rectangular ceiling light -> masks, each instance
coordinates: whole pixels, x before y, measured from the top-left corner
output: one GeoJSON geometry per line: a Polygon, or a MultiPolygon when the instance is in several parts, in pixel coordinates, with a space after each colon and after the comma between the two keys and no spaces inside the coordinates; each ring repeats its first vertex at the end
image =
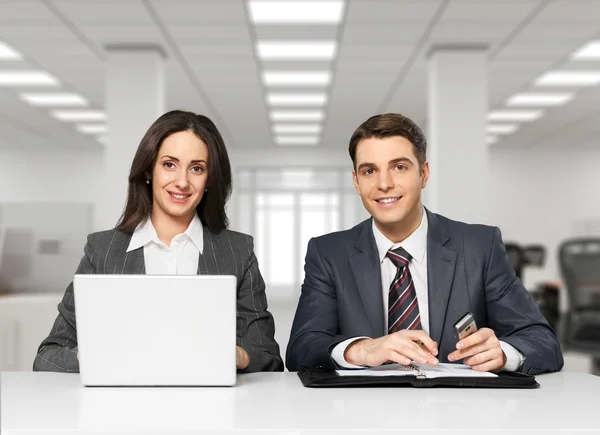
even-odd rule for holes
{"type": "Polygon", "coordinates": [[[536,79],[535,84],[537,86],[591,86],[600,84],[600,71],[555,71],[546,73],[536,79]]]}
{"type": "Polygon", "coordinates": [[[42,71],[33,71],[30,70],[26,71],[0,71],[0,86],[56,86],[60,83],[54,76],[42,71]]]}
{"type": "Polygon", "coordinates": [[[327,86],[331,79],[331,75],[329,71],[264,71],[263,77],[264,84],[268,86],[292,86],[296,87],[305,86],[327,86]]]}
{"type": "Polygon", "coordinates": [[[51,112],[52,116],[61,121],[102,121],[106,120],[106,113],[102,111],[90,110],[56,110],[51,112]]]}
{"type": "Polygon", "coordinates": [[[308,134],[312,133],[315,134],[320,133],[322,127],[318,124],[274,124],[272,128],[274,133],[279,134],[308,134]]]}
{"type": "Polygon", "coordinates": [[[84,134],[98,134],[105,133],[107,132],[107,128],[106,124],[77,124],[76,126],[76,130],[84,134]]]}
{"type": "Polygon", "coordinates": [[[275,142],[280,145],[314,145],[318,144],[319,140],[319,136],[278,136],[275,138],[275,142]]]}
{"type": "Polygon", "coordinates": [[[21,93],[19,96],[20,99],[34,106],[52,107],[61,106],[86,106],[90,103],[86,99],[79,95],[74,93],[21,93]]]}
{"type": "Polygon", "coordinates": [[[494,134],[509,134],[513,133],[518,130],[518,125],[516,124],[491,124],[486,127],[486,129],[487,133],[494,134]]]}
{"type": "Polygon", "coordinates": [[[268,103],[273,106],[322,106],[326,104],[327,100],[327,95],[324,93],[267,93],[267,99],[268,103]]]}
{"type": "Polygon", "coordinates": [[[0,60],[21,60],[23,56],[11,46],[1,41],[0,42],[0,60]]]}
{"type": "Polygon", "coordinates": [[[330,60],[335,57],[337,48],[335,41],[308,41],[304,42],[290,41],[258,41],[257,46],[258,56],[263,60],[330,60]]]}
{"type": "Polygon", "coordinates": [[[270,112],[270,116],[272,121],[317,121],[322,120],[324,116],[324,112],[320,110],[300,110],[296,111],[290,110],[274,110],[270,112]]]}
{"type": "Polygon", "coordinates": [[[583,46],[572,55],[572,59],[577,60],[596,60],[600,59],[600,39],[595,41],[591,41],[583,46]]]}
{"type": "Polygon", "coordinates": [[[542,117],[543,112],[540,110],[508,110],[506,111],[495,111],[489,112],[487,117],[489,121],[534,121],[542,117]]]}
{"type": "Polygon", "coordinates": [[[563,93],[527,93],[515,94],[508,99],[506,103],[507,106],[538,106],[542,107],[549,106],[557,106],[565,104],[573,99],[574,94],[565,92],[563,93]]]}
{"type": "Polygon", "coordinates": [[[339,24],[342,18],[344,3],[342,0],[332,1],[287,1],[283,2],[263,1],[249,1],[249,13],[251,21],[255,24],[339,24]]]}

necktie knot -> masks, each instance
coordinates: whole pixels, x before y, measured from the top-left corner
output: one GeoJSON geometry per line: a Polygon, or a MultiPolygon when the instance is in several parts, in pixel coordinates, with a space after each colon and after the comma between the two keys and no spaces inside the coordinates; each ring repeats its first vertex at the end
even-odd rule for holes
{"type": "Polygon", "coordinates": [[[403,268],[407,266],[412,257],[404,248],[400,247],[393,249],[390,249],[386,255],[392,262],[397,268],[403,268]]]}

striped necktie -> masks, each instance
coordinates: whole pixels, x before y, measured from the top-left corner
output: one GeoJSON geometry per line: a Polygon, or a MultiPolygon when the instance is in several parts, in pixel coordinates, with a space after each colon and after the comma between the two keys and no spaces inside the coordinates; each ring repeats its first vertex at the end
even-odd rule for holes
{"type": "Polygon", "coordinates": [[[408,265],[412,257],[407,251],[400,247],[395,249],[388,251],[386,255],[392,262],[397,267],[397,271],[390,287],[388,298],[388,334],[405,329],[413,330],[416,329],[421,329],[421,321],[418,304],[417,296],[412,277],[409,270],[408,265]]]}

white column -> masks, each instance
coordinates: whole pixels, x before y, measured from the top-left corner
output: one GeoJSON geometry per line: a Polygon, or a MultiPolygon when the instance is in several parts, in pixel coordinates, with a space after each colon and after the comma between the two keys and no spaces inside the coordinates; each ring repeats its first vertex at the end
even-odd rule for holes
{"type": "Polygon", "coordinates": [[[105,90],[105,104],[108,122],[107,140],[104,157],[104,174],[99,175],[102,179],[100,197],[96,204],[94,226],[96,230],[110,229],[114,227],[122,213],[125,204],[128,182],[128,176],[134,155],[145,132],[156,119],[164,113],[165,104],[164,53],[160,47],[152,45],[111,45],[106,47],[107,63],[105,90]]]}
{"type": "Polygon", "coordinates": [[[431,173],[428,185],[424,192],[424,203],[431,210],[453,219],[473,223],[489,223],[488,211],[492,200],[488,171],[488,150],[485,141],[485,122],[488,104],[487,67],[487,48],[480,46],[439,46],[432,49],[429,56],[428,76],[428,159],[430,163],[431,173]]]}

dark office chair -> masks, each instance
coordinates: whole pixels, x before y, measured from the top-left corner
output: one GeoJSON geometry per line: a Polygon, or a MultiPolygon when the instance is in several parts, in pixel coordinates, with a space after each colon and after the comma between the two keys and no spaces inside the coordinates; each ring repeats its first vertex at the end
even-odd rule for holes
{"type": "Polygon", "coordinates": [[[545,263],[546,255],[546,248],[542,245],[528,245],[523,248],[524,260],[525,265],[530,266],[539,267],[543,267],[545,263]]]}
{"type": "Polygon", "coordinates": [[[561,274],[566,287],[569,304],[568,310],[562,322],[561,338],[565,349],[586,353],[593,357],[593,372],[600,375],[600,238],[589,238],[587,239],[571,239],[562,243],[559,250],[559,259],[561,274]]]}
{"type": "Polygon", "coordinates": [[[522,272],[525,265],[525,254],[523,248],[518,243],[508,242],[504,244],[509,257],[509,261],[515,272],[518,278],[522,279],[522,272]]]}

